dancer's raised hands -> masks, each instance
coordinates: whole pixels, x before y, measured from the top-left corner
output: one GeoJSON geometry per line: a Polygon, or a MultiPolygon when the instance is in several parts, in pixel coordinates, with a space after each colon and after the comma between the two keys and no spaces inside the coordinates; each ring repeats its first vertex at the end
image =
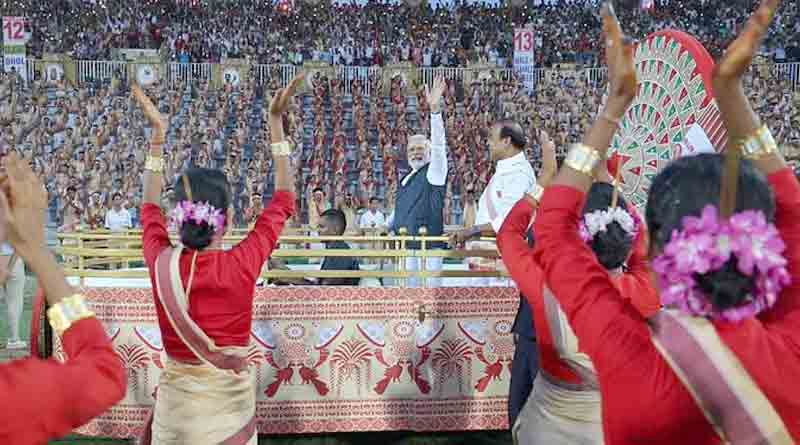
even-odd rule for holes
{"type": "Polygon", "coordinates": [[[153,130],[152,142],[158,143],[162,143],[165,141],[167,128],[167,123],[157,108],[143,90],[138,85],[134,83],[131,88],[132,94],[138,104],[142,109],[153,130]]]}
{"type": "Polygon", "coordinates": [[[759,47],[766,36],[770,25],[780,4],[780,0],[764,0],[750,18],[744,29],[734,41],[727,48],[724,55],[715,67],[714,76],[714,87],[725,88],[740,82],[743,75],[750,66],[759,47]]]}
{"type": "Polygon", "coordinates": [[[607,2],[603,5],[601,13],[605,38],[609,83],[609,105],[617,101],[619,106],[626,108],[637,94],[637,79],[634,61],[634,50],[635,46],[632,41],[626,38],[618,21],[611,3],[607,2]]]}
{"type": "Polygon", "coordinates": [[[276,91],[276,92],[270,103],[270,114],[273,116],[280,116],[287,110],[292,98],[305,78],[305,74],[300,71],[292,80],[286,88],[282,88],[276,91]]]}

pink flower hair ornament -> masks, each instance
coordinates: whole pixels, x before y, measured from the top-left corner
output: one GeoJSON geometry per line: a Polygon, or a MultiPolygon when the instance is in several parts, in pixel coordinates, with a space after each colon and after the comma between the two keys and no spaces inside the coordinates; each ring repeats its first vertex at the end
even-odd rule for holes
{"type": "Polygon", "coordinates": [[[751,210],[736,213],[727,221],[721,220],[716,206],[709,205],[704,208],[700,217],[688,216],[683,218],[681,230],[674,230],[670,239],[660,255],[652,261],[652,266],[659,279],[661,302],[666,306],[675,308],[690,315],[736,322],[752,317],[774,305],[781,290],[792,281],[786,267],[787,261],[783,254],[786,247],[776,227],[767,221],[763,212],[751,210]],[[739,272],[752,278],[754,283],[754,295],[750,295],[745,304],[722,310],[715,309],[696,282],[695,276],[719,270],[733,258],[739,272]]]}
{"type": "Polygon", "coordinates": [[[216,233],[224,231],[225,221],[225,215],[221,210],[216,208],[207,202],[194,202],[186,200],[178,203],[171,213],[171,219],[179,229],[187,222],[192,222],[196,224],[206,224],[213,228],[216,233]]]}

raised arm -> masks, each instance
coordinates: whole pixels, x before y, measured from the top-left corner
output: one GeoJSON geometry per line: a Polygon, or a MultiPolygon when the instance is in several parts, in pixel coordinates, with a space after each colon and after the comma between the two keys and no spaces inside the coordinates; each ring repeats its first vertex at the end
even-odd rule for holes
{"type": "Polygon", "coordinates": [[[295,213],[295,196],[294,192],[295,170],[291,168],[289,158],[293,148],[285,138],[283,126],[283,114],[287,109],[293,95],[304,79],[305,74],[301,73],[292,80],[287,88],[278,90],[271,101],[269,119],[272,155],[275,168],[275,192],[269,204],[262,212],[248,236],[231,251],[249,271],[255,275],[260,273],[262,265],[271,254],[276,245],[287,219],[295,213]]]}
{"type": "Polygon", "coordinates": [[[713,86],[723,121],[728,131],[728,140],[738,143],[745,141],[744,156],[750,158],[754,163],[768,178],[775,194],[776,208],[775,223],[786,246],[784,254],[788,262],[788,270],[793,279],[791,285],[782,291],[775,306],[759,315],[760,319],[767,321],[783,320],[790,316],[800,318],[800,242],[800,227],[796,224],[800,216],[800,187],[794,174],[787,166],[780,151],[754,111],[745,93],[742,80],[767,33],[780,1],[768,0],[762,2],[741,33],[728,48],[722,60],[715,67],[713,86]]]}
{"type": "Polygon", "coordinates": [[[432,90],[426,84],[426,97],[431,109],[431,144],[430,163],[427,174],[427,178],[430,184],[436,186],[443,186],[446,182],[448,171],[447,149],[444,122],[442,116],[441,101],[443,92],[446,88],[446,82],[441,78],[436,78],[432,90]]]}
{"type": "Polygon", "coordinates": [[[143,109],[145,116],[153,129],[150,144],[148,155],[145,164],[145,170],[143,178],[143,204],[151,204],[156,206],[160,206],[162,176],[164,168],[163,152],[163,148],[166,138],[167,124],[156,107],[145,93],[138,85],[134,83],[131,88],[133,95],[139,106],[143,109]]]}
{"type": "Polygon", "coordinates": [[[7,404],[15,408],[0,411],[0,422],[3,426],[0,435],[14,443],[40,443],[61,436],[86,423],[112,406],[124,397],[126,385],[125,372],[102,326],[84,306],[82,297],[73,296],[73,290],[46,244],[44,236],[47,198],[44,186],[24,161],[11,153],[4,161],[7,175],[2,178],[0,191],[1,225],[5,228],[8,241],[36,274],[49,304],[51,321],[61,319],[68,323],[53,325],[62,340],[67,359],[65,364],[31,358],[0,365],[0,393],[7,404]]]}
{"type": "Polygon", "coordinates": [[[585,196],[593,181],[595,168],[603,159],[616,129],[617,124],[636,94],[637,85],[632,46],[623,43],[622,32],[610,5],[606,4],[603,9],[603,19],[607,42],[610,95],[607,106],[584,138],[584,144],[572,148],[552,186],[545,191],[534,226],[537,242],[534,251],[534,258],[544,272],[548,286],[553,291],[582,345],[593,360],[601,377],[633,363],[631,359],[650,343],[649,332],[639,313],[626,301],[606,270],[598,263],[593,252],[579,236],[578,225],[585,196]]]}
{"type": "Polygon", "coordinates": [[[516,204],[506,218],[497,236],[497,245],[508,270],[523,295],[530,298],[540,294],[542,290],[542,271],[535,262],[532,249],[530,248],[526,238],[529,224],[537,203],[532,197],[527,196],[516,204]]]}

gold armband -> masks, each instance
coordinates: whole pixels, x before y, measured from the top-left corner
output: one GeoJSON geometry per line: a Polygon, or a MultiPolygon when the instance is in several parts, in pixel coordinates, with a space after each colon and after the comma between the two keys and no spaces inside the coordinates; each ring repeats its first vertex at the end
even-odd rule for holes
{"type": "Polygon", "coordinates": [[[742,153],[744,157],[753,160],[757,160],[769,155],[776,153],[778,149],[777,145],[769,129],[765,124],[761,128],[741,142],[742,153]]]}
{"type": "Polygon", "coordinates": [[[75,323],[84,319],[94,317],[96,314],[89,310],[83,295],[79,294],[75,294],[61,300],[59,303],[48,309],[47,313],[50,325],[59,337],[75,323]]]}
{"type": "Polygon", "coordinates": [[[156,157],[149,154],[145,162],[145,170],[155,173],[159,173],[163,172],[164,168],[164,161],[162,157],[156,157]]]}
{"type": "Polygon", "coordinates": [[[282,141],[280,142],[271,144],[271,149],[273,156],[288,156],[292,153],[292,148],[291,144],[287,141],[282,141]]]}
{"type": "Polygon", "coordinates": [[[593,171],[599,163],[601,159],[599,152],[595,149],[584,144],[574,144],[571,149],[570,149],[564,162],[566,166],[578,172],[589,176],[593,176],[593,171]]]}

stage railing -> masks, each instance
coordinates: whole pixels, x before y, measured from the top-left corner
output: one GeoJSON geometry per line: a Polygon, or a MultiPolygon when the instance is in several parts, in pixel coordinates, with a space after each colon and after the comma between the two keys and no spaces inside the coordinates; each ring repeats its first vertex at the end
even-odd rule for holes
{"type": "MultiPolygon", "coordinates": [[[[341,271],[325,270],[271,270],[265,266],[261,277],[265,279],[340,278],[374,279],[387,278],[397,280],[402,286],[408,278],[419,278],[424,286],[429,278],[507,277],[505,272],[482,272],[466,270],[427,270],[427,259],[434,258],[461,260],[468,258],[500,258],[499,252],[495,250],[433,249],[429,247],[432,243],[448,242],[449,236],[408,236],[402,228],[400,235],[358,235],[336,236],[288,235],[279,237],[279,246],[270,257],[284,260],[299,259],[320,259],[326,257],[349,257],[365,259],[369,262],[381,266],[376,270],[341,271]],[[351,244],[351,249],[333,249],[317,248],[322,244],[331,241],[343,241],[351,244]],[[405,258],[420,257],[420,270],[407,270],[405,258]],[[419,249],[407,249],[409,242],[419,242],[419,249]]],[[[141,267],[130,269],[131,263],[143,263],[141,231],[133,231],[122,234],[99,231],[91,232],[59,233],[60,246],[55,249],[62,257],[66,275],[80,278],[82,285],[84,278],[148,278],[148,272],[141,267]]],[[[223,238],[223,246],[233,246],[245,238],[246,230],[238,229],[223,238]]],[[[174,243],[179,241],[175,233],[170,235],[174,243]]]]}

